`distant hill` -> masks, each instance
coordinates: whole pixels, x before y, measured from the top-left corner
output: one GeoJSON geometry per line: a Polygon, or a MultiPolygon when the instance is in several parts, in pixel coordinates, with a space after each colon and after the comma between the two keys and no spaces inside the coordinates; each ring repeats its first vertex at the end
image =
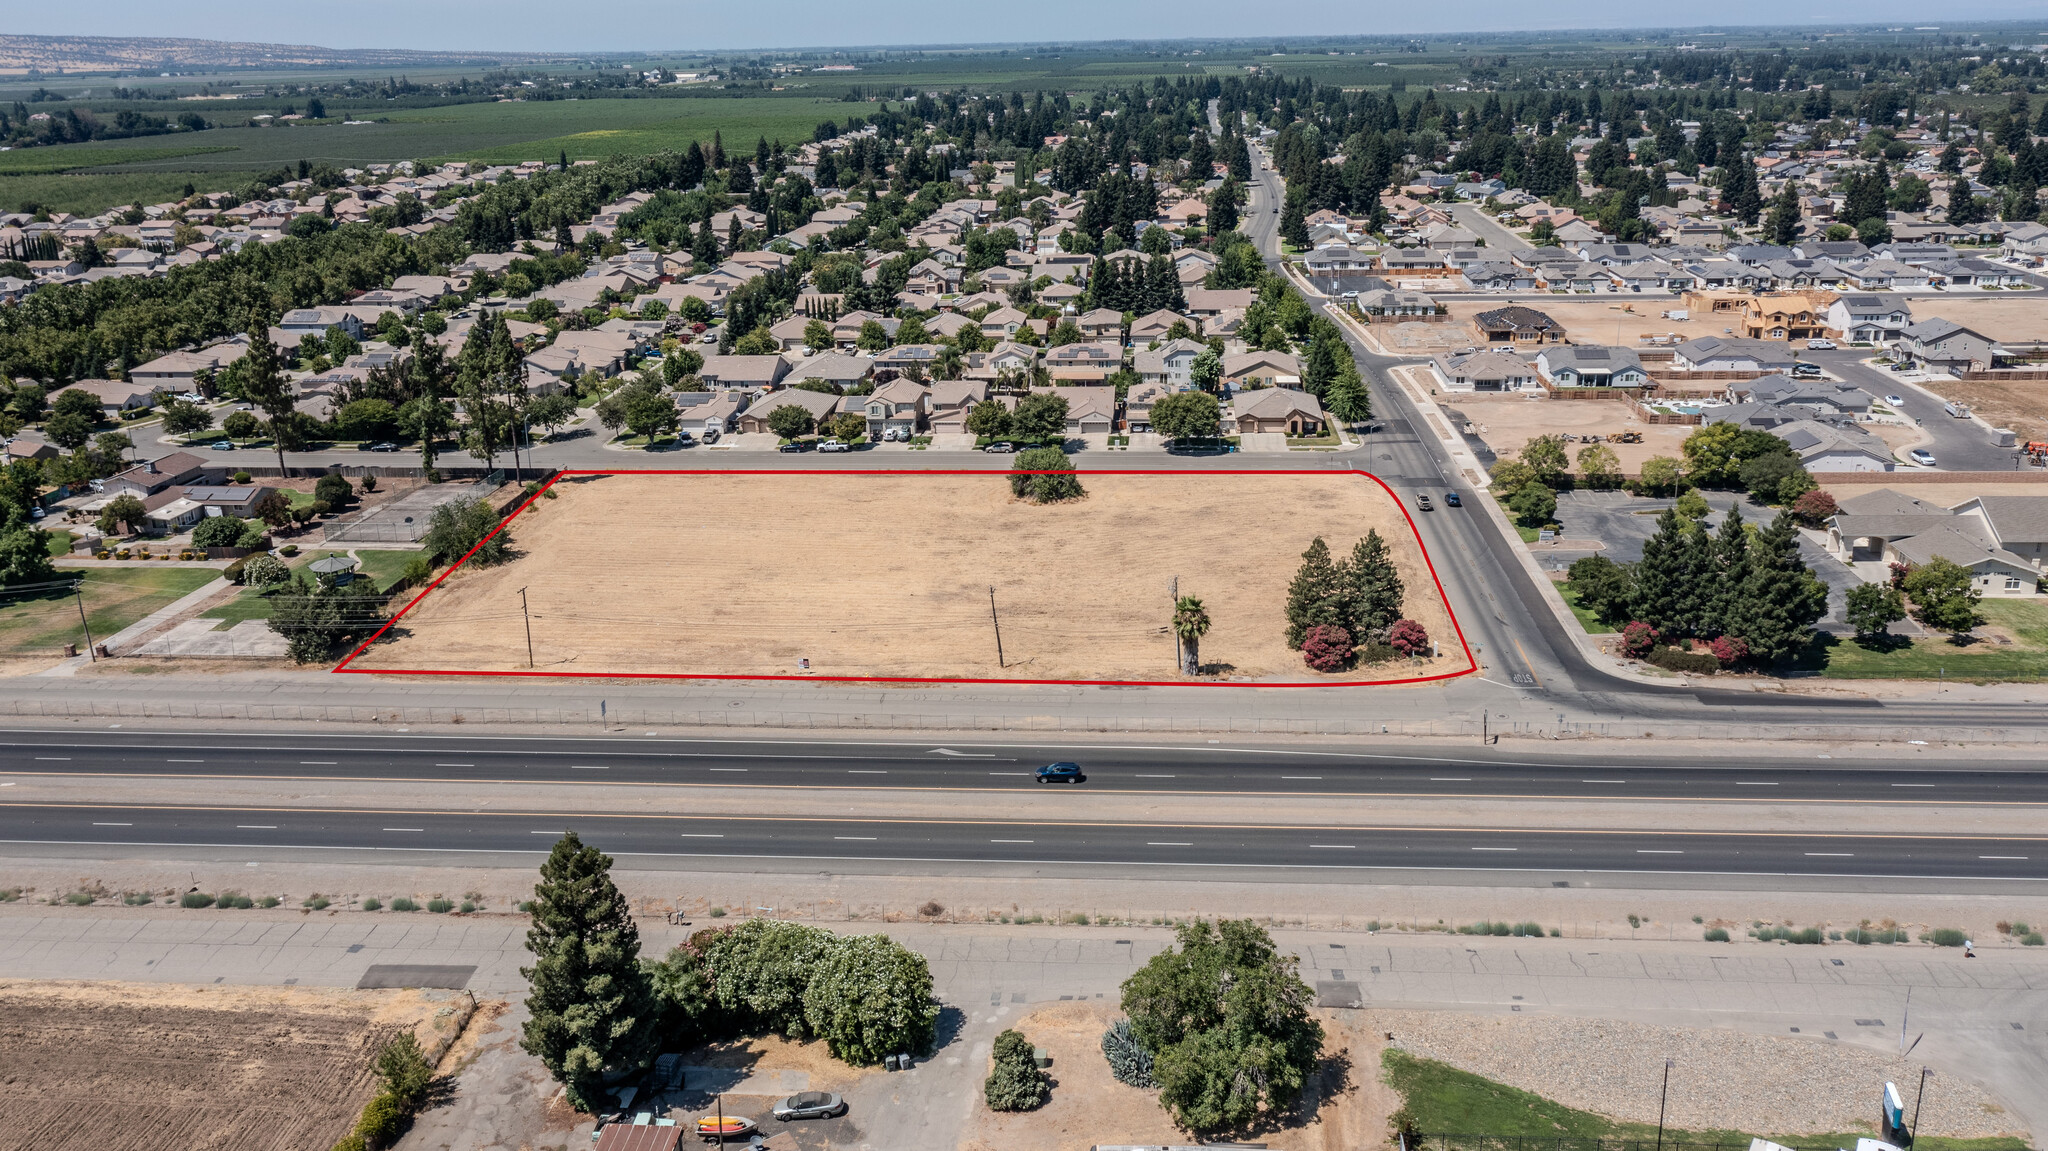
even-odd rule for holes
{"type": "MultiPolygon", "coordinates": [[[[508,57],[462,53],[371,49],[349,50],[313,46],[228,42],[178,38],[0,35],[0,74],[130,71],[196,71],[306,67],[391,67],[436,65],[490,65],[508,57]]],[[[512,59],[528,59],[528,54],[515,54],[512,59]]]]}

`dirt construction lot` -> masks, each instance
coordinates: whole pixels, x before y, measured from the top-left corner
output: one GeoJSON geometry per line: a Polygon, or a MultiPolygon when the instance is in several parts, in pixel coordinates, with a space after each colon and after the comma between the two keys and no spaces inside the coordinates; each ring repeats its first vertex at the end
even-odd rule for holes
{"type": "Polygon", "coordinates": [[[376,1050],[391,1034],[413,1025],[431,1010],[415,992],[183,987],[168,985],[0,981],[0,1148],[9,1151],[289,1151],[327,1147],[346,1132],[376,1088],[370,1066],[376,1050]]]}
{"type": "Polygon", "coordinates": [[[1206,672],[1239,681],[1366,682],[1459,672],[1470,668],[1413,534],[1394,499],[1373,481],[1353,475],[1220,474],[1084,475],[1086,498],[1046,507],[1015,501],[1002,477],[783,472],[567,477],[511,525],[517,558],[494,568],[460,569],[399,620],[392,640],[369,649],[351,668],[525,670],[528,665],[519,589],[527,589],[536,669],[589,674],[1172,680],[1175,676],[1168,582],[1178,575],[1182,594],[1201,597],[1214,624],[1199,648],[1206,672]],[[1320,534],[1340,557],[1371,528],[1387,539],[1407,588],[1404,614],[1421,622],[1445,654],[1416,664],[1395,662],[1319,679],[1284,642],[1286,589],[1310,540],[1320,534]],[[990,619],[990,585],[1001,617],[1002,665],[990,619]]]}

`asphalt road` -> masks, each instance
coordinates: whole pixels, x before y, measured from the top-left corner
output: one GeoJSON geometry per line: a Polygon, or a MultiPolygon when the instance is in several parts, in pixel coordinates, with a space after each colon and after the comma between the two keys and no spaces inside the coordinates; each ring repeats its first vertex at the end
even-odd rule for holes
{"type": "Polygon", "coordinates": [[[25,782],[77,784],[78,800],[0,799],[0,841],[17,847],[355,849],[453,854],[539,850],[565,828],[577,828],[607,851],[622,855],[929,863],[1510,871],[1994,880],[2048,879],[2048,835],[1858,834],[1849,815],[1841,831],[1772,830],[1760,813],[1755,832],[1604,826],[1594,806],[1584,827],[1376,825],[1375,799],[1532,797],[1770,806],[1786,802],[1913,806],[2048,804],[2048,772],[2025,764],[2002,770],[1963,760],[1884,767],[1816,759],[1650,764],[1628,755],[1386,754],[1365,750],[1150,745],[1086,748],[996,742],[958,745],[600,738],[243,735],[123,732],[12,732],[0,745],[0,792],[25,782]],[[296,785],[409,783],[758,788],[758,814],[611,813],[572,802],[559,811],[430,810],[359,802],[288,806],[144,800],[123,793],[183,780],[203,794],[207,780],[278,781],[296,785]],[[1091,797],[1129,794],[1268,798],[1326,794],[1345,819],[1257,822],[1107,821],[1091,813],[1091,797]],[[778,792],[827,788],[869,793],[912,789],[958,793],[943,816],[777,814],[778,792]],[[1074,804],[1072,820],[1005,816],[1001,792],[1052,790],[1074,804]],[[1029,773],[1051,759],[1081,761],[1088,781],[1046,789],[1029,773]]]}
{"type": "MultiPolygon", "coordinates": [[[[1862,363],[1873,353],[1868,349],[1844,349],[1831,352],[1800,351],[1801,357],[1822,364],[1829,373],[1865,391],[1876,401],[1882,402],[1887,395],[1897,395],[1903,402],[1899,408],[1931,436],[1938,469],[1949,471],[2002,471],[2015,469],[2016,452],[1994,445],[1985,429],[1974,421],[1952,417],[1943,410],[1943,402],[1934,395],[1906,382],[1898,375],[1862,363]]],[[[1914,467],[1901,466],[1902,479],[1909,479],[1914,467]]]]}

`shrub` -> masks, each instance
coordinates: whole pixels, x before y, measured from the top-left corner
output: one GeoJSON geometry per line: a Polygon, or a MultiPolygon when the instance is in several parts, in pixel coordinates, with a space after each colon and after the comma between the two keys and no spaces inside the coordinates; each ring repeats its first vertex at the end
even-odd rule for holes
{"type": "Polygon", "coordinates": [[[360,906],[363,911],[375,911],[380,910],[383,906],[380,900],[374,897],[370,897],[362,900],[360,906]]]}
{"type": "Polygon", "coordinates": [[[1843,934],[1846,940],[1859,945],[1904,943],[1909,941],[1910,935],[1903,929],[1871,929],[1859,926],[1848,930],[1843,934]]]}
{"type": "Polygon", "coordinates": [[[713,918],[724,918],[727,914],[726,908],[721,907],[712,907],[709,911],[709,915],[713,918]]]}
{"type": "Polygon", "coordinates": [[[2033,947],[2043,946],[2048,941],[2041,932],[2035,931],[2027,934],[2021,939],[2022,945],[2033,947]]]}
{"type": "Polygon", "coordinates": [[[373,493],[377,490],[378,482],[377,477],[373,474],[366,474],[361,478],[362,491],[373,493]]]}
{"type": "Polygon", "coordinates": [[[1647,657],[1654,648],[1659,637],[1658,630],[1644,621],[1632,621],[1622,628],[1620,649],[1623,655],[1629,658],[1641,659],[1647,657]]]}
{"type": "Polygon", "coordinates": [[[1720,668],[1720,662],[1712,653],[1688,651],[1680,648],[1659,646],[1653,649],[1647,657],[1649,663],[1672,671],[1700,674],[1711,674],[1720,668]]]}
{"type": "Polygon", "coordinates": [[[993,1066],[984,1084],[984,1098],[991,1110],[1006,1112],[1028,1111],[1042,1105],[1049,1096],[1047,1076],[1037,1065],[1031,1045],[1022,1033],[1012,1029],[998,1035],[994,1043],[993,1066]]]}
{"type": "Polygon", "coordinates": [[[419,904],[407,897],[396,897],[391,902],[391,910],[405,912],[415,911],[419,909],[419,904]]]}
{"type": "Polygon", "coordinates": [[[873,1064],[893,1052],[923,1052],[932,1046],[940,1008],[932,993],[932,978],[925,957],[880,934],[837,940],[813,966],[803,993],[803,1012],[810,1032],[824,1039],[834,1057],[853,1065],[873,1064]]]}
{"type": "Polygon", "coordinates": [[[330,901],[322,896],[315,895],[302,902],[302,907],[314,910],[322,910],[331,905],[330,901]]]}
{"type": "Polygon", "coordinates": [[[426,907],[431,913],[442,914],[449,912],[454,908],[453,902],[444,898],[430,899],[426,907]]]}
{"type": "Polygon", "coordinates": [[[249,909],[255,905],[253,900],[245,894],[233,892],[224,892],[217,898],[217,906],[227,909],[249,909]]]}
{"type": "Polygon", "coordinates": [[[1759,941],[1766,942],[1780,941],[1799,945],[1816,945],[1824,943],[1824,937],[1820,928],[1793,929],[1782,925],[1751,930],[1750,934],[1759,941]]]}
{"type": "Polygon", "coordinates": [[[1727,929],[1716,927],[1707,929],[1704,933],[1704,940],[1710,942],[1731,942],[1727,929]]]}
{"type": "Polygon", "coordinates": [[[1390,644],[1380,640],[1374,640],[1357,649],[1354,655],[1363,663],[1375,665],[1385,663],[1395,658],[1398,654],[1390,644]]]}
{"type": "Polygon", "coordinates": [[[1712,655],[1721,667],[1729,667],[1746,657],[1748,653],[1748,647],[1745,641],[1739,637],[1724,635],[1715,638],[1710,645],[1712,655]]]}
{"type": "Polygon", "coordinates": [[[252,479],[251,473],[245,470],[238,470],[233,477],[233,482],[236,484],[245,485],[250,483],[252,479]]]}
{"type": "Polygon", "coordinates": [[[214,897],[208,894],[196,892],[188,892],[181,897],[180,906],[187,908],[203,908],[211,906],[214,902],[214,897]]]}
{"type": "Polygon", "coordinates": [[[432,581],[435,564],[431,558],[422,552],[409,559],[403,571],[402,580],[405,587],[422,587],[432,581]]]}
{"type": "Polygon", "coordinates": [[[289,557],[297,555],[300,549],[297,544],[287,544],[282,547],[279,550],[282,555],[289,557]]]}
{"type": "Polygon", "coordinates": [[[1416,657],[1428,654],[1430,647],[1430,640],[1423,625],[1413,620],[1404,619],[1395,621],[1388,633],[1388,643],[1403,656],[1416,657]]]}
{"type": "Polygon", "coordinates": [[[1944,928],[1922,933],[1920,937],[1921,942],[1928,942],[1939,947],[1962,947],[1967,937],[1961,930],[1949,928],[1944,928]]]}
{"type": "Polygon", "coordinates": [[[364,1139],[359,1135],[351,1133],[335,1143],[330,1151],[367,1151],[364,1139]]]}
{"type": "Polygon", "coordinates": [[[361,1137],[367,1147],[377,1148],[388,1147],[402,1133],[406,1116],[400,1103],[389,1094],[380,1094],[364,1107],[355,1129],[355,1134],[361,1137]]]}
{"type": "Polygon", "coordinates": [[[1154,1074],[1154,1056],[1136,1040],[1129,1019],[1119,1020],[1102,1034],[1101,1046],[1114,1078],[1128,1085],[1141,1088],[1155,1088],[1159,1086],[1154,1074]]]}
{"type": "Polygon", "coordinates": [[[244,525],[243,519],[230,515],[222,515],[202,520],[192,531],[192,542],[195,547],[205,548],[214,547],[233,547],[240,536],[244,525]]]}
{"type": "Polygon", "coordinates": [[[332,509],[343,508],[353,501],[355,492],[347,478],[337,473],[329,473],[320,477],[315,486],[315,497],[317,502],[325,502],[332,509]]]}
{"type": "Polygon", "coordinates": [[[242,582],[251,587],[266,588],[287,582],[291,577],[290,567],[282,561],[266,553],[246,557],[242,571],[242,582]]]}
{"type": "Polygon", "coordinates": [[[85,906],[90,905],[95,901],[95,897],[90,893],[82,891],[78,891],[68,894],[65,898],[65,902],[75,906],[85,906]]]}
{"type": "Polygon", "coordinates": [[[124,904],[128,906],[141,906],[153,904],[153,897],[145,893],[126,893],[123,898],[124,904]]]}
{"type": "Polygon", "coordinates": [[[464,900],[459,907],[460,913],[470,913],[477,910],[477,905],[473,902],[469,900],[464,900]]]}
{"type": "Polygon", "coordinates": [[[1320,672],[1334,672],[1342,670],[1351,660],[1353,649],[1352,637],[1345,628],[1330,624],[1321,624],[1310,627],[1304,634],[1301,648],[1307,666],[1320,672]]]}
{"type": "Polygon", "coordinates": [[[401,1031],[381,1047],[374,1063],[374,1070],[383,1084],[382,1097],[389,1098],[404,1116],[416,1114],[427,1101],[428,1090],[433,1078],[433,1070],[412,1031],[401,1031]]]}

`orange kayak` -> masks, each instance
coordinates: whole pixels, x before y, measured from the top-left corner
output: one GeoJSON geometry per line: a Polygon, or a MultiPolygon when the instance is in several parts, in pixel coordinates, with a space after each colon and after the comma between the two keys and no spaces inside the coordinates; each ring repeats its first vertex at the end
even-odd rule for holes
{"type": "Polygon", "coordinates": [[[727,1115],[722,1118],[711,1116],[700,1118],[697,1122],[697,1132],[700,1138],[710,1141],[746,1136],[754,1132],[757,1126],[753,1120],[744,1117],[727,1115]]]}

